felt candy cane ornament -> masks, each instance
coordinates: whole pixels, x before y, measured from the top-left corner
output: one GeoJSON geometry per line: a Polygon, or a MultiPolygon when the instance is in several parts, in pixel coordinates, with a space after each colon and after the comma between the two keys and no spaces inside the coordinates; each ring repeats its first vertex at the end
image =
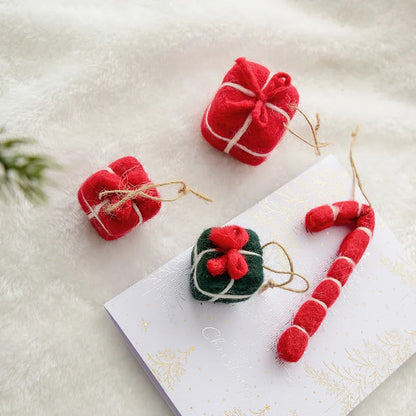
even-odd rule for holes
{"type": "Polygon", "coordinates": [[[206,141],[216,148],[244,163],[255,166],[263,163],[279,142],[286,130],[290,132],[305,143],[315,148],[315,152],[320,155],[319,148],[327,143],[318,143],[317,132],[319,128],[319,118],[317,114],[317,124],[314,128],[305,113],[299,109],[299,95],[288,74],[281,72],[273,74],[265,67],[254,62],[248,61],[244,58],[238,58],[235,64],[225,76],[214,98],[205,111],[201,124],[201,132],[206,141]],[[314,143],[309,142],[289,128],[289,124],[297,110],[306,120],[312,132],[314,143]]]}
{"type": "Polygon", "coordinates": [[[229,226],[209,228],[202,233],[194,247],[191,258],[192,266],[190,276],[190,285],[192,296],[199,301],[203,301],[227,303],[233,303],[248,300],[256,291],[262,292],[266,289],[276,287],[293,292],[302,293],[309,289],[309,284],[306,278],[294,272],[293,263],[287,251],[280,243],[273,241],[261,246],[258,235],[252,230],[246,229],[236,225],[227,225],[229,226]],[[289,263],[290,271],[278,271],[263,264],[263,249],[271,245],[275,245],[281,248],[289,263]],[[289,275],[288,280],[282,283],[277,283],[270,279],[267,283],[263,285],[264,279],[263,268],[275,273],[289,275]],[[306,289],[296,289],[288,286],[296,276],[300,277],[305,283],[306,289]]]}
{"type": "Polygon", "coordinates": [[[355,180],[357,179],[360,189],[369,205],[359,203],[354,200],[339,202],[314,208],[305,215],[305,228],[311,232],[318,232],[335,225],[348,225],[354,229],[345,237],[340,246],[336,257],[322,282],[316,287],[310,299],[303,303],[294,317],[292,326],[285,330],[278,341],[277,348],[277,356],[286,362],[297,362],[302,356],[308,344],[310,338],[318,329],[327,314],[329,308],[333,305],[354,269],[364,253],[372,237],[375,226],[375,214],[367,197],[363,191],[362,186],[352,155],[352,149],[358,129],[353,133],[350,154],[351,165],[353,172],[353,194],[355,190],[355,180]]]}
{"type": "Polygon", "coordinates": [[[116,160],[107,167],[91,175],[81,186],[78,192],[78,199],[82,209],[86,214],[91,224],[102,238],[106,240],[114,240],[120,238],[137,226],[152,218],[159,212],[162,202],[170,202],[175,201],[186,194],[191,193],[211,203],[211,199],[188,186],[184,181],[178,180],[154,184],[149,178],[143,167],[135,157],[128,156],[116,160]],[[172,198],[161,198],[157,189],[172,185],[180,185],[177,195],[172,198]]]}

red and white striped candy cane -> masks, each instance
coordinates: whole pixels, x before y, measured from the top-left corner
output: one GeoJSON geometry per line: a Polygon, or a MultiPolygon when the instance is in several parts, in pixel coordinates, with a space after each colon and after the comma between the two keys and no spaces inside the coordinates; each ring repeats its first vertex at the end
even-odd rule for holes
{"type": "Polygon", "coordinates": [[[318,207],[308,212],[305,218],[305,226],[308,231],[317,232],[335,225],[350,225],[355,229],[347,235],[342,242],[335,260],[328,271],[325,279],[317,286],[310,299],[301,305],[293,320],[293,325],[282,334],[277,345],[277,353],[280,358],[289,362],[297,362],[302,356],[308,344],[309,339],[317,330],[326,316],[328,308],[332,305],[338,297],[342,287],[347,281],[355,266],[360,260],[366,249],[373,234],[375,223],[375,215],[372,207],[353,201],[344,201],[318,207]]]}

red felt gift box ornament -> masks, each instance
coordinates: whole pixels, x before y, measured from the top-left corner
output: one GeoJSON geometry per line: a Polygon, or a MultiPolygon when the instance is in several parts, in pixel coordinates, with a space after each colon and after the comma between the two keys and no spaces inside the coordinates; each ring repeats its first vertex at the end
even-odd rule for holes
{"type": "Polygon", "coordinates": [[[297,137],[315,148],[318,155],[320,148],[326,143],[318,143],[316,135],[319,125],[319,117],[317,126],[314,128],[303,112],[298,109],[299,95],[288,74],[281,72],[273,74],[265,67],[257,63],[248,61],[244,58],[237,58],[236,63],[226,75],[214,98],[205,111],[201,124],[201,133],[208,143],[244,163],[251,165],[258,165],[265,161],[267,157],[280,141],[287,129],[297,137]],[[289,129],[288,125],[297,110],[306,118],[314,136],[314,143],[310,143],[289,129]]]}
{"type": "Polygon", "coordinates": [[[135,227],[152,218],[160,211],[162,201],[174,201],[189,192],[201,198],[211,202],[211,199],[191,188],[182,181],[173,181],[155,184],[151,181],[143,167],[137,159],[131,156],[126,156],[115,161],[105,168],[91,175],[81,186],[78,192],[78,199],[91,224],[102,238],[106,240],[114,240],[123,236],[135,227]],[[181,185],[176,197],[168,199],[161,198],[156,188],[175,184],[181,185]]]}

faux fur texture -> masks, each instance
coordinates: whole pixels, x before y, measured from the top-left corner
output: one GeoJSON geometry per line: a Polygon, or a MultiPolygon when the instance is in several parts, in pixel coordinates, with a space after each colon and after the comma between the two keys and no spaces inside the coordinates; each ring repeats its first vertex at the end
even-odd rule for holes
{"type": "MultiPolygon", "coordinates": [[[[404,244],[408,255],[415,258],[416,230],[414,215],[416,208],[415,74],[416,62],[414,48],[416,7],[413,0],[392,3],[388,0],[244,1],[176,2],[156,1],[76,0],[0,1],[0,122],[13,135],[27,135],[39,139],[43,150],[55,156],[66,168],[54,175],[55,187],[50,188],[50,205],[35,209],[24,201],[1,207],[0,304],[0,415],[80,415],[167,416],[172,414],[148,380],[103,309],[102,304],[194,243],[203,228],[226,222],[317,161],[311,149],[287,134],[265,164],[252,169],[209,146],[201,137],[199,127],[202,114],[234,58],[241,56],[290,74],[302,97],[302,108],[310,114],[319,109],[322,121],[320,138],[333,143],[322,154],[334,153],[346,167],[350,133],[358,122],[361,126],[354,157],[373,203],[404,244]],[[186,197],[164,209],[153,219],[117,241],[107,242],[99,237],[80,208],[76,196],[79,186],[91,173],[126,154],[136,156],[154,179],[180,178],[215,198],[215,205],[186,197]]],[[[415,356],[353,412],[353,416],[415,415],[416,361],[415,356]]],[[[303,120],[296,114],[290,126],[307,135],[303,120]]]]}

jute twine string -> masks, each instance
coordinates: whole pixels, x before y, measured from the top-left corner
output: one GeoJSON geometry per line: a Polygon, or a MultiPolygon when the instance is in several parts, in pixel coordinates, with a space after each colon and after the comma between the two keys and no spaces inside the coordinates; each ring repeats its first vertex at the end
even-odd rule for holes
{"type": "Polygon", "coordinates": [[[134,189],[127,189],[105,190],[99,193],[99,199],[102,199],[109,195],[125,195],[120,200],[112,204],[107,204],[104,209],[108,214],[116,210],[127,202],[136,198],[140,197],[162,202],[173,202],[179,199],[185,195],[191,193],[204,200],[209,202],[213,202],[213,200],[204,194],[193,189],[182,180],[175,180],[156,184],[150,183],[146,184],[134,189]],[[153,196],[146,193],[146,190],[163,187],[171,185],[181,185],[175,197],[171,198],[162,198],[153,196]]]}
{"type": "Polygon", "coordinates": [[[356,183],[358,183],[359,188],[362,194],[371,208],[371,204],[372,205],[369,199],[365,193],[363,189],[362,183],[356,166],[353,157],[353,147],[356,141],[356,137],[359,131],[360,126],[358,124],[355,131],[351,133],[351,140],[349,156],[350,162],[351,167],[353,175],[353,200],[355,200],[355,197],[356,183]]]}
{"type": "Polygon", "coordinates": [[[321,154],[319,149],[329,145],[329,143],[323,142],[319,142],[317,137],[318,131],[320,127],[320,117],[318,112],[316,115],[316,124],[314,127],[308,117],[299,107],[292,105],[288,106],[295,109],[305,118],[305,119],[309,126],[312,133],[313,139],[313,143],[305,139],[291,129],[290,129],[288,125],[284,123],[284,128],[296,137],[308,145],[314,148],[317,155],[321,155],[321,154]]]}
{"type": "Polygon", "coordinates": [[[262,246],[262,250],[263,249],[270,245],[275,245],[281,249],[285,255],[289,263],[290,271],[282,271],[276,270],[263,264],[263,268],[277,274],[286,274],[290,275],[289,279],[282,283],[276,283],[273,279],[269,279],[259,290],[259,294],[263,292],[270,288],[280,288],[292,292],[298,293],[302,293],[306,292],[309,288],[309,283],[307,279],[303,276],[295,272],[294,273],[294,269],[293,262],[288,252],[283,245],[276,241],[270,241],[262,246]],[[285,286],[292,282],[295,276],[299,277],[305,282],[306,286],[304,289],[295,289],[285,286]]]}

